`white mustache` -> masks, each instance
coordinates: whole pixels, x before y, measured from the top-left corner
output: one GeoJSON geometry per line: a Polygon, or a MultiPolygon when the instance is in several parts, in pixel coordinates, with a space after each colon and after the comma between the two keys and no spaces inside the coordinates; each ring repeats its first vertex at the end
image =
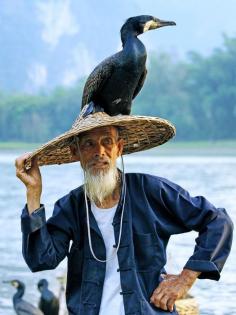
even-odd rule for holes
{"type": "Polygon", "coordinates": [[[111,165],[111,161],[108,157],[102,158],[98,157],[98,158],[95,157],[86,164],[86,167],[90,168],[92,166],[96,165],[98,163],[104,164],[108,164],[109,166],[111,165]]]}

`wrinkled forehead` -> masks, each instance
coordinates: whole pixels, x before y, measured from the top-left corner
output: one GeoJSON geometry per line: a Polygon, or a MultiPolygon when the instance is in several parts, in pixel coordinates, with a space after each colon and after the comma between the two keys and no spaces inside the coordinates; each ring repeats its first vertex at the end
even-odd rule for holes
{"type": "Polygon", "coordinates": [[[112,136],[117,137],[118,135],[118,128],[114,126],[102,126],[104,127],[100,127],[92,129],[92,130],[81,133],[79,136],[80,139],[87,137],[92,137],[96,135],[96,136],[100,135],[101,136],[112,136]]]}

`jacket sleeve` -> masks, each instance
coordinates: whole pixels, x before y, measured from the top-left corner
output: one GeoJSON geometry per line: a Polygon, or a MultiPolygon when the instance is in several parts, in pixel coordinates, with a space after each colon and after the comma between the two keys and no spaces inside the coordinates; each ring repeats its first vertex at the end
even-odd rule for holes
{"type": "Polygon", "coordinates": [[[168,232],[171,234],[183,233],[193,230],[198,232],[198,237],[197,237],[193,255],[189,259],[184,267],[188,269],[201,272],[199,278],[205,278],[217,280],[220,278],[220,273],[230,252],[232,241],[233,224],[225,209],[221,208],[217,208],[202,196],[191,197],[187,191],[175,184],[164,179],[162,179],[158,185],[159,186],[157,194],[159,200],[166,215],[171,218],[172,224],[168,225],[168,232]]]}
{"type": "Polygon", "coordinates": [[[43,270],[54,269],[65,257],[68,253],[70,241],[73,239],[73,235],[75,220],[73,220],[73,213],[75,205],[72,194],[69,194],[62,198],[55,203],[52,217],[46,222],[45,214],[45,210],[43,205],[29,216],[27,205],[23,209],[21,217],[22,243],[22,250],[24,258],[31,271],[35,272],[43,270]]]}

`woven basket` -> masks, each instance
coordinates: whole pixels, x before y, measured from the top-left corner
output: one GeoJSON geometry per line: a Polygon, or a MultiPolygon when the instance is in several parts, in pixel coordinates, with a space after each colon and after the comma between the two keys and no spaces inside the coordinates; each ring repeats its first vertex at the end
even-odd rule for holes
{"type": "Polygon", "coordinates": [[[180,315],[199,315],[199,309],[198,304],[195,298],[193,297],[185,297],[187,298],[180,299],[175,302],[176,308],[179,314],[180,315]]]}

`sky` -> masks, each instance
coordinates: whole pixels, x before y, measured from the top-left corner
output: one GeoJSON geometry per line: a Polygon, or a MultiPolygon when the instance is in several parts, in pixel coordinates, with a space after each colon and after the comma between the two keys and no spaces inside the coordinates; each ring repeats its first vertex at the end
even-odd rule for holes
{"type": "Polygon", "coordinates": [[[122,0],[116,1],[103,0],[97,1],[92,0],[87,2],[74,0],[50,0],[48,1],[36,1],[39,12],[38,16],[44,27],[42,31],[42,39],[54,48],[61,36],[69,36],[87,31],[87,36],[92,38],[94,33],[96,33],[96,25],[98,30],[97,37],[103,46],[103,39],[107,40],[112,37],[110,35],[107,39],[106,35],[110,34],[109,30],[113,30],[114,38],[117,38],[117,47],[112,47],[113,49],[119,47],[119,29],[122,24],[128,17],[143,14],[148,14],[153,15],[162,19],[175,20],[177,24],[176,30],[161,30],[159,35],[147,34],[143,40],[149,43],[149,49],[155,49],[159,40],[161,50],[176,49],[181,56],[190,50],[197,50],[206,54],[211,52],[213,48],[221,44],[223,32],[233,36],[236,36],[236,22],[235,18],[236,0],[228,0],[224,1],[216,0],[201,1],[191,0],[132,0],[126,1],[122,0]]]}
{"type": "Polygon", "coordinates": [[[107,57],[121,49],[119,30],[126,19],[131,16],[146,14],[152,15],[165,20],[173,20],[178,24],[174,27],[168,27],[148,32],[140,36],[147,49],[148,55],[152,52],[167,52],[177,59],[186,58],[189,51],[196,51],[204,55],[208,55],[216,48],[222,46],[222,33],[231,36],[236,36],[236,0],[206,0],[144,0],[63,0],[0,0],[1,9],[0,14],[0,25],[1,29],[0,40],[1,49],[0,54],[0,87],[18,90],[36,92],[41,88],[52,88],[58,85],[73,86],[81,76],[87,76],[97,64],[107,57]]]}

